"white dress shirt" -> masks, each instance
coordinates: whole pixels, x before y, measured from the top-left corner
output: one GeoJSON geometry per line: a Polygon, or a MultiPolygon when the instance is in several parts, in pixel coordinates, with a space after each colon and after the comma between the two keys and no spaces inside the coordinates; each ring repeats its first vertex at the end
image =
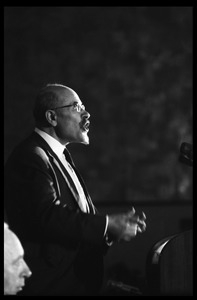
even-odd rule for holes
{"type": "Polygon", "coordinates": [[[80,183],[76,174],[71,165],[67,161],[63,152],[65,148],[65,146],[63,145],[58,141],[54,138],[45,132],[37,128],[35,128],[35,132],[36,132],[46,141],[53,151],[58,157],[66,169],[72,179],[75,186],[78,192],[80,201],[80,206],[83,212],[89,212],[89,208],[84,191],[80,183]]]}
{"type": "MultiPolygon", "coordinates": [[[[63,152],[65,148],[65,146],[61,144],[61,143],[51,136],[45,132],[41,130],[36,127],[35,130],[35,132],[39,134],[47,143],[58,157],[62,163],[65,167],[73,181],[75,185],[78,192],[81,203],[81,207],[83,212],[89,212],[89,207],[82,187],[75,172],[72,167],[67,161],[63,152]]],[[[104,237],[106,235],[108,224],[108,217],[106,214],[106,224],[104,233],[104,237]]]]}

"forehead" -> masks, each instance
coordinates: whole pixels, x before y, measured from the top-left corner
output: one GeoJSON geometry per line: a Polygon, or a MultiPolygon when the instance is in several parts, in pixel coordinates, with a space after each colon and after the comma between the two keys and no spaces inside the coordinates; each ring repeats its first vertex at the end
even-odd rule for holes
{"type": "Polygon", "coordinates": [[[24,251],[20,242],[16,235],[9,230],[6,230],[6,232],[4,236],[4,253],[5,259],[10,260],[15,260],[21,256],[23,256],[24,252],[24,251]]]}
{"type": "Polygon", "coordinates": [[[63,88],[57,91],[59,100],[62,106],[63,105],[70,104],[74,102],[80,102],[81,104],[81,101],[77,93],[73,90],[69,88],[63,88]]]}

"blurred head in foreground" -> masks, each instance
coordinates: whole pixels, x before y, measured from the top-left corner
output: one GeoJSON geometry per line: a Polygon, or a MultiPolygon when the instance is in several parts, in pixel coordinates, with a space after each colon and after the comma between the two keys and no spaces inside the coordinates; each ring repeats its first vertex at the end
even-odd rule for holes
{"type": "Polygon", "coordinates": [[[22,290],[22,288],[25,284],[25,277],[27,277],[31,276],[31,272],[29,268],[24,260],[24,251],[22,246],[17,236],[11,231],[6,223],[4,223],[4,295],[16,295],[17,293],[18,292],[22,290]]]}

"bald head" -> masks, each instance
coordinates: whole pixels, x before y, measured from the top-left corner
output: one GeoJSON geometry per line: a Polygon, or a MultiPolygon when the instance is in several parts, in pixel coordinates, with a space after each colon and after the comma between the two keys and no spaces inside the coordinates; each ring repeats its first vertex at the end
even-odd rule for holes
{"type": "Polygon", "coordinates": [[[70,99],[78,97],[77,93],[72,89],[66,86],[59,84],[48,84],[43,88],[42,88],[37,97],[35,103],[33,112],[35,120],[37,124],[47,125],[46,122],[45,114],[47,110],[63,105],[63,102],[65,105],[65,99],[68,104],[70,100],[70,99]]]}
{"type": "Polygon", "coordinates": [[[17,248],[20,255],[23,255],[23,249],[21,244],[19,240],[15,234],[9,229],[7,225],[4,225],[4,247],[5,261],[9,261],[13,253],[15,248],[17,248]]]}
{"type": "Polygon", "coordinates": [[[64,146],[70,143],[80,143],[89,144],[89,139],[88,134],[90,121],[88,120],[90,116],[78,95],[74,90],[66,86],[59,84],[49,84],[41,90],[36,100],[34,111],[34,115],[36,123],[36,128],[40,129],[55,139],[59,142],[64,146]]]}
{"type": "Polygon", "coordinates": [[[4,294],[7,295],[14,295],[21,290],[24,285],[24,277],[28,277],[32,274],[29,268],[26,264],[23,258],[24,254],[24,251],[22,246],[17,236],[9,229],[7,224],[4,223],[4,294]]]}

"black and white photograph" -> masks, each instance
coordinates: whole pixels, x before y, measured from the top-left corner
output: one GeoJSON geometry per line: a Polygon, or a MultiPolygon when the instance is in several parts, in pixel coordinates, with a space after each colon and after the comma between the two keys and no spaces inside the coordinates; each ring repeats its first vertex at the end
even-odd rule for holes
{"type": "Polygon", "coordinates": [[[4,6],[4,295],[27,296],[193,296],[193,6],[4,6]]]}

